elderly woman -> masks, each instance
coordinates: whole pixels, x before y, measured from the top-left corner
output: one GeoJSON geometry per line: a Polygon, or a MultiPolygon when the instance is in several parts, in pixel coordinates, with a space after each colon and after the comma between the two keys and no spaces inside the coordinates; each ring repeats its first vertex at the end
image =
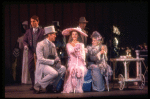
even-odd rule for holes
{"type": "Polygon", "coordinates": [[[87,63],[88,69],[91,69],[92,81],[92,90],[95,91],[103,91],[105,90],[105,86],[103,76],[104,76],[106,80],[106,84],[108,82],[108,78],[111,74],[112,76],[112,71],[111,67],[107,64],[107,49],[106,45],[102,45],[102,36],[96,31],[94,31],[91,36],[92,40],[92,46],[87,46],[87,61],[88,61],[87,63]]]}

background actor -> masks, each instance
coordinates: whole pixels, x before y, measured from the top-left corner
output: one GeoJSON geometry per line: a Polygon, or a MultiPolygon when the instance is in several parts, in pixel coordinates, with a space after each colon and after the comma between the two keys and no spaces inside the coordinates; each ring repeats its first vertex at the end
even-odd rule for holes
{"type": "Polygon", "coordinates": [[[30,20],[32,28],[28,29],[25,34],[23,41],[24,49],[27,50],[28,50],[28,68],[30,75],[31,80],[32,82],[32,86],[30,90],[33,90],[34,88],[33,89],[34,85],[34,73],[35,67],[34,56],[37,42],[43,39],[44,35],[44,30],[41,28],[39,28],[39,17],[35,15],[31,17],[30,20]]]}

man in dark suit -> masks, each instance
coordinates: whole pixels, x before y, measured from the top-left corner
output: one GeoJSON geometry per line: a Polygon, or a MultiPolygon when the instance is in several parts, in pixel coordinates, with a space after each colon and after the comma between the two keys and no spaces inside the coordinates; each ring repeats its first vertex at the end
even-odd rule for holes
{"type": "Polygon", "coordinates": [[[44,37],[44,31],[43,29],[39,27],[39,17],[35,15],[31,17],[30,20],[32,28],[28,29],[25,34],[23,41],[24,49],[27,50],[28,50],[28,67],[30,75],[30,76],[32,83],[32,87],[29,89],[32,90],[34,89],[34,79],[35,81],[34,77],[35,79],[34,75],[35,65],[34,57],[36,54],[36,48],[37,42],[41,41],[44,37]]]}
{"type": "MultiPolygon", "coordinates": [[[[88,36],[88,31],[84,29],[86,29],[86,23],[87,25],[88,21],[86,21],[85,17],[80,17],[79,22],[79,26],[76,28],[81,28],[82,32],[86,33],[88,36]]],[[[81,35],[82,40],[83,38],[83,42],[86,48],[87,45],[87,37],[81,35]]]]}

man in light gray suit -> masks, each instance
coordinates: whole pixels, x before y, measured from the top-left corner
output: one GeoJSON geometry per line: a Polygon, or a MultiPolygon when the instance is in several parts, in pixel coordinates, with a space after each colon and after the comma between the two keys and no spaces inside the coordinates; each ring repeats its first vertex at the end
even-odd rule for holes
{"type": "Polygon", "coordinates": [[[37,44],[36,50],[37,58],[36,66],[35,77],[35,83],[34,88],[37,93],[41,92],[40,91],[41,86],[42,88],[46,88],[49,84],[53,85],[54,90],[55,89],[57,85],[57,84],[62,76],[63,76],[66,70],[66,69],[67,68],[62,65],[61,64],[60,58],[58,56],[55,45],[53,42],[54,41],[55,41],[57,31],[56,33],[54,26],[49,26],[44,28],[45,32],[45,34],[44,34],[46,38],[37,44]]]}

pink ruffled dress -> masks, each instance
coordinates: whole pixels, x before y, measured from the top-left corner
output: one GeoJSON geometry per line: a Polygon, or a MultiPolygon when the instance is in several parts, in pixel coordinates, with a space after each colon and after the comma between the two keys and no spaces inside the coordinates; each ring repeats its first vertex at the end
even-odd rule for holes
{"type": "Polygon", "coordinates": [[[62,93],[83,93],[83,89],[82,88],[84,81],[84,77],[87,73],[87,70],[85,62],[85,55],[84,44],[82,43],[75,43],[77,44],[73,47],[70,43],[67,43],[66,47],[67,49],[67,53],[69,58],[68,59],[68,65],[65,76],[64,84],[62,93]]]}

